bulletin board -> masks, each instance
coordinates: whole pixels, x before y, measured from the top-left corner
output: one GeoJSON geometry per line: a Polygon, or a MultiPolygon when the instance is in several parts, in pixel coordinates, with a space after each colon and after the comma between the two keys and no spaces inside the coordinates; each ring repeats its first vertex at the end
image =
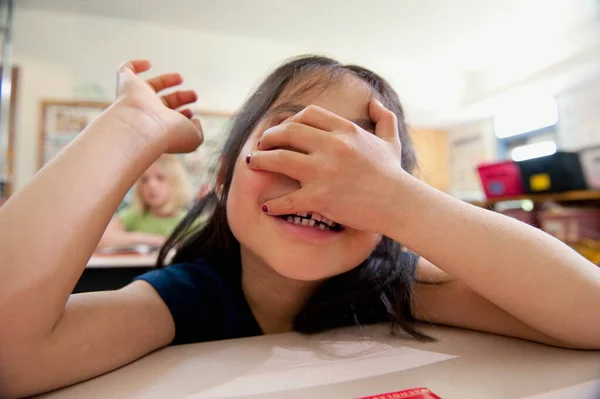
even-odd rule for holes
{"type": "Polygon", "coordinates": [[[39,166],[40,168],[52,159],[78,135],[87,125],[104,111],[111,103],[84,101],[48,100],[42,100],[41,105],[40,134],[39,145],[39,166]]]}
{"type": "MultiPolygon", "coordinates": [[[[77,136],[85,127],[108,107],[111,103],[84,101],[44,100],[41,104],[41,112],[39,150],[39,164],[40,168],[53,158],[77,136]]],[[[204,137],[204,143],[194,152],[182,155],[182,159],[195,194],[212,185],[218,163],[219,154],[229,131],[234,114],[229,112],[202,110],[193,110],[194,116],[201,121],[204,137]]]]}

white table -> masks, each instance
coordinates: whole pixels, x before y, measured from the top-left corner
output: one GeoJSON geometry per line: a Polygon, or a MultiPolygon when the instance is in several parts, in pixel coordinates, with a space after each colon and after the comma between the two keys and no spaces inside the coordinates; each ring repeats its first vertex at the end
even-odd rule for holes
{"type": "Polygon", "coordinates": [[[150,267],[155,266],[158,254],[156,253],[151,253],[142,255],[138,254],[129,254],[107,255],[96,255],[92,256],[87,265],[86,268],[111,268],[150,267]]]}
{"type": "Polygon", "coordinates": [[[387,325],[366,328],[360,332],[351,328],[310,336],[292,333],[171,347],[160,350],[114,372],[65,389],[41,396],[47,399],[74,398],[186,398],[190,399],[213,398],[276,399],[309,398],[348,399],[425,386],[444,399],[468,399],[528,397],[538,399],[572,399],[600,398],[600,352],[567,350],[488,334],[449,328],[427,326],[424,330],[440,340],[433,343],[424,343],[389,337],[387,325]]]}

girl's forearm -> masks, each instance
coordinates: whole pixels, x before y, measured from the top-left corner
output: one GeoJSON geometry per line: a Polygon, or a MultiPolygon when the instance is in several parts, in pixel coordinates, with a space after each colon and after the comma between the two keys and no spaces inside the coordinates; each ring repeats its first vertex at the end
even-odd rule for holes
{"type": "Polygon", "coordinates": [[[62,152],[39,172],[28,185],[14,195],[0,210],[0,313],[0,325],[9,325],[14,333],[37,334],[48,333],[57,321],[70,294],[117,206],[136,179],[163,151],[162,144],[148,141],[147,137],[158,137],[159,134],[139,134],[156,131],[161,128],[152,118],[133,108],[114,104],[92,123],[62,152]]]}
{"type": "Polygon", "coordinates": [[[600,319],[597,315],[600,308],[600,269],[578,254],[562,242],[539,230],[510,218],[465,203],[438,191],[410,176],[405,176],[396,186],[396,205],[390,212],[389,236],[415,251],[495,304],[542,333],[564,342],[583,340],[591,346],[600,347],[600,319]]]}

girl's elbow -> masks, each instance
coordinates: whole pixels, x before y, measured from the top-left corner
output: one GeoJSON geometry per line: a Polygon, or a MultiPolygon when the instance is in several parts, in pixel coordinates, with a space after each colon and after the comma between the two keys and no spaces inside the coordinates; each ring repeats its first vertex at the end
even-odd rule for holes
{"type": "Polygon", "coordinates": [[[554,343],[551,343],[555,346],[564,348],[568,349],[585,350],[600,351],[600,331],[592,336],[589,334],[570,337],[565,337],[558,339],[556,339],[554,343]]]}
{"type": "Polygon", "coordinates": [[[16,398],[29,396],[33,393],[28,390],[27,377],[27,371],[25,367],[20,367],[23,363],[22,359],[18,359],[18,360],[4,354],[0,359],[0,398],[16,398]]]}
{"type": "Polygon", "coordinates": [[[576,342],[570,347],[573,349],[585,350],[596,351],[600,351],[600,343],[599,339],[594,341],[586,342],[576,342]]]}

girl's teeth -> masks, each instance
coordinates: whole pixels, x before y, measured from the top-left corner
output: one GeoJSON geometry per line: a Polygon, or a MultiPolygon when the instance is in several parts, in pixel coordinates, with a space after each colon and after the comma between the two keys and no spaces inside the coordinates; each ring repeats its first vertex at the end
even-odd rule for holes
{"type": "Polygon", "coordinates": [[[310,214],[311,218],[308,218],[308,213],[299,213],[295,215],[288,215],[285,219],[287,222],[298,225],[314,227],[323,230],[334,229],[338,227],[337,223],[321,215],[312,213],[310,214]]]}

